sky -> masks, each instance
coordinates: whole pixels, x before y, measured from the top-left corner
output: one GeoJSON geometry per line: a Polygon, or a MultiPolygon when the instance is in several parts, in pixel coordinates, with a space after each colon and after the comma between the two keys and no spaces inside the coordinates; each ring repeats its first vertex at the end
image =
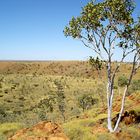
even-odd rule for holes
{"type": "MultiPolygon", "coordinates": [[[[0,0],[0,60],[86,60],[94,53],[89,49],[83,46],[83,44],[78,40],[74,40],[70,37],[66,38],[63,33],[64,28],[68,23],[72,16],[79,16],[81,9],[89,0],[0,0]]],[[[135,0],[137,6],[135,10],[134,17],[140,15],[140,0],[135,0]]]]}

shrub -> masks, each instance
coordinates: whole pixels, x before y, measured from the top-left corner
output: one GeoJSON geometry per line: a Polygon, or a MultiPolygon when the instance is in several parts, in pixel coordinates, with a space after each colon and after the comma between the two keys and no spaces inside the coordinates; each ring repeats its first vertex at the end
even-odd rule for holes
{"type": "Polygon", "coordinates": [[[0,108],[0,122],[2,123],[7,121],[7,114],[5,110],[5,108],[1,107],[0,108]]]}
{"type": "Polygon", "coordinates": [[[57,88],[56,95],[56,97],[58,108],[63,118],[63,119],[65,123],[65,118],[66,120],[65,115],[65,110],[66,112],[65,108],[66,109],[65,97],[66,99],[64,92],[64,90],[61,82],[59,81],[54,81],[55,84],[57,88]]]}
{"type": "Polygon", "coordinates": [[[83,109],[83,113],[86,109],[87,111],[90,107],[91,109],[91,105],[92,106],[98,102],[98,99],[93,98],[91,95],[87,95],[85,94],[81,96],[80,96],[78,100],[78,103],[79,107],[83,109]]]}
{"type": "Polygon", "coordinates": [[[126,76],[120,76],[118,79],[118,84],[121,88],[122,87],[128,84],[128,80],[126,76]]]}
{"type": "Polygon", "coordinates": [[[132,92],[133,93],[136,91],[140,90],[140,80],[133,80],[131,86],[129,87],[128,94],[129,96],[132,92]]]}
{"type": "Polygon", "coordinates": [[[118,89],[118,86],[116,85],[114,85],[113,89],[118,89]]]}
{"type": "Polygon", "coordinates": [[[140,90],[140,80],[134,80],[131,85],[131,87],[134,91],[139,90],[140,90]]]}

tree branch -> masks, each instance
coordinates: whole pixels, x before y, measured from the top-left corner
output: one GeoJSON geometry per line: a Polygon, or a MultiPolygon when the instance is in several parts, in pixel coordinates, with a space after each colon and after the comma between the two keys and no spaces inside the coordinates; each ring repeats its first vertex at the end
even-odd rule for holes
{"type": "Polygon", "coordinates": [[[101,53],[97,51],[96,48],[94,48],[88,45],[84,42],[85,41],[81,39],[81,41],[84,45],[85,46],[88,48],[92,49],[94,51],[102,58],[101,54],[99,54],[101,53]]]}

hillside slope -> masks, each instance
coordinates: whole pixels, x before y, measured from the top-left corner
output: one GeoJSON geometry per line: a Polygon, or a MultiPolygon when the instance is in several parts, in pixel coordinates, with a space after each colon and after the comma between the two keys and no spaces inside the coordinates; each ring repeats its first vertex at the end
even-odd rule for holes
{"type": "MultiPolygon", "coordinates": [[[[115,139],[139,140],[140,136],[139,134],[140,124],[140,71],[136,74],[133,81],[126,98],[125,109],[123,116],[121,119],[120,130],[117,134],[111,134],[107,132],[106,125],[107,114],[106,99],[106,80],[105,73],[106,75],[105,65],[101,72],[101,78],[99,78],[96,71],[85,61],[58,61],[54,62],[50,61],[51,62],[0,62],[0,140],[5,140],[12,137],[14,134],[16,135],[26,128],[27,132],[28,133],[22,134],[23,139],[30,138],[41,140],[43,140],[47,137],[47,134],[37,129],[38,133],[32,129],[42,122],[49,122],[59,124],[61,125],[63,135],[68,137],[72,140],[102,140],[115,139]],[[61,101],[58,97],[58,93],[61,93],[62,96],[61,101]],[[18,132],[15,134],[16,130],[18,132]],[[63,108],[59,108],[63,106],[63,108]]],[[[119,76],[127,76],[130,72],[131,65],[123,63],[121,67],[116,76],[115,84],[114,88],[115,96],[114,94],[113,115],[113,123],[115,123],[117,114],[119,113],[124,86],[119,86],[118,81],[119,76]]],[[[113,63],[113,67],[117,64],[113,63]]],[[[121,82],[125,82],[123,78],[121,82]]],[[[45,127],[43,123],[41,127],[45,127]]]]}

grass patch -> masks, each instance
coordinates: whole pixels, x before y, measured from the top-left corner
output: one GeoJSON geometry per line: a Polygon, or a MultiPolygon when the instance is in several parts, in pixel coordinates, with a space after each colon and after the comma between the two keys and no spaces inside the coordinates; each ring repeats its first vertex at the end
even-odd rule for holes
{"type": "Polygon", "coordinates": [[[106,119],[107,118],[107,114],[102,114],[98,115],[98,116],[94,118],[80,119],[76,119],[70,122],[63,124],[63,128],[66,135],[72,140],[96,140],[96,138],[92,133],[92,127],[94,127],[98,121],[102,119],[106,119]]]}
{"type": "Polygon", "coordinates": [[[4,140],[11,136],[18,130],[22,128],[22,124],[18,123],[2,123],[4,124],[0,124],[0,140],[4,140]]]}
{"type": "MultiPolygon", "coordinates": [[[[92,134],[90,130],[92,128],[88,127],[85,127],[85,123],[87,126],[87,121],[73,121],[75,122],[68,123],[63,125],[64,131],[66,135],[71,139],[69,140],[89,140],[93,139],[94,140],[94,136],[92,134]]],[[[88,123],[92,121],[90,120],[89,120],[88,123]]]]}

